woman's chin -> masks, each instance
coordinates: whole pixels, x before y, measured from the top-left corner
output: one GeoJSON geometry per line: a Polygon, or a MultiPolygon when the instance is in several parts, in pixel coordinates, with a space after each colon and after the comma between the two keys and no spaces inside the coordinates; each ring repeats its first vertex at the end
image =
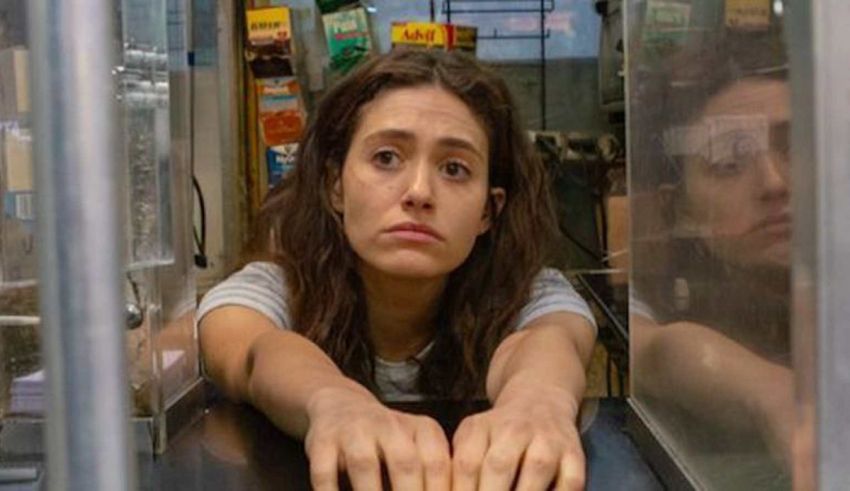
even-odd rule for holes
{"type": "Polygon", "coordinates": [[[738,242],[731,240],[725,240],[720,243],[713,244],[712,251],[720,258],[739,267],[760,269],[789,268],[791,263],[791,245],[789,239],[772,241],[766,244],[762,242],[749,242],[745,240],[738,242]]]}
{"type": "Polygon", "coordinates": [[[769,248],[745,258],[740,258],[734,262],[744,269],[754,271],[762,271],[772,275],[786,275],[790,273],[790,267],[791,263],[790,250],[779,248],[769,248]]]}
{"type": "Polygon", "coordinates": [[[373,269],[380,273],[391,277],[407,279],[429,280],[441,278],[445,277],[458,266],[454,264],[449,264],[445,261],[440,261],[428,256],[412,254],[405,254],[390,258],[384,258],[380,261],[377,261],[371,265],[373,269]]]}
{"type": "Polygon", "coordinates": [[[789,240],[784,242],[773,244],[762,251],[758,258],[758,263],[766,267],[784,268],[786,269],[790,267],[791,261],[791,249],[789,240]]]}
{"type": "Polygon", "coordinates": [[[449,271],[438,268],[430,267],[427,265],[407,264],[395,265],[381,269],[381,272],[391,277],[400,278],[411,280],[430,280],[447,277],[449,271]]]}

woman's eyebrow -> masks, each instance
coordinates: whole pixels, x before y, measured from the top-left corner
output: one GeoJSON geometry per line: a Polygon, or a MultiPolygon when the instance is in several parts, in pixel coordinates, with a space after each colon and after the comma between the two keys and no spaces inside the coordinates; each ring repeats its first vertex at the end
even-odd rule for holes
{"type": "Polygon", "coordinates": [[[482,151],[474,144],[467,139],[455,137],[443,137],[437,140],[439,145],[468,151],[474,154],[479,158],[486,161],[486,158],[482,151]]]}
{"type": "MultiPolygon", "coordinates": [[[[406,130],[398,129],[382,129],[369,134],[363,140],[369,144],[382,140],[393,140],[398,141],[411,142],[415,140],[414,133],[406,130]]],[[[465,138],[450,136],[444,136],[437,139],[437,145],[451,148],[468,151],[474,154],[482,160],[486,160],[484,153],[473,143],[465,138]]]]}
{"type": "Polygon", "coordinates": [[[392,140],[413,141],[415,137],[412,132],[398,129],[382,129],[369,134],[364,138],[364,142],[371,143],[382,140],[392,140]]]}

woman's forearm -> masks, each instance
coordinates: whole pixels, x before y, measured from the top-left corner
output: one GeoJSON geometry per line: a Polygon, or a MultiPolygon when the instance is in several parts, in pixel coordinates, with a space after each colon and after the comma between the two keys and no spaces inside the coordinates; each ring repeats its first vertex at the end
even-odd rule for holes
{"type": "Polygon", "coordinates": [[[542,316],[506,338],[493,355],[487,377],[487,393],[494,406],[490,410],[464,418],[453,437],[454,448],[453,489],[508,489],[513,481],[518,489],[548,489],[553,485],[559,489],[583,489],[585,481],[585,460],[576,423],[580,403],[585,387],[585,370],[594,342],[594,332],[583,317],[573,314],[559,312],[542,316]]]}
{"type": "Polygon", "coordinates": [[[295,333],[277,330],[258,337],[252,345],[249,355],[250,370],[248,391],[250,403],[264,413],[279,427],[289,434],[303,439],[309,427],[311,410],[320,404],[323,395],[347,393],[377,400],[366,388],[344,375],[328,356],[314,343],[295,333]]]}
{"type": "Polygon", "coordinates": [[[207,376],[231,399],[249,403],[264,413],[278,426],[291,435],[302,438],[308,429],[310,405],[322,394],[335,390],[374,398],[368,390],[343,375],[330,358],[316,345],[299,334],[276,327],[267,317],[247,307],[226,306],[212,311],[203,318],[199,327],[202,353],[207,376]]]}
{"type": "Polygon", "coordinates": [[[589,360],[594,340],[593,333],[584,319],[574,314],[558,313],[545,316],[532,325],[506,339],[493,356],[487,382],[487,395],[494,404],[515,397],[527,397],[530,390],[538,390],[542,387],[561,392],[575,403],[576,409],[585,391],[585,367],[589,360]]]}
{"type": "Polygon", "coordinates": [[[779,418],[793,406],[793,375],[790,369],[766,360],[732,340],[709,328],[694,323],[680,322],[658,327],[641,318],[633,322],[634,356],[635,372],[642,375],[635,379],[636,390],[660,400],[669,402],[731,428],[753,428],[753,420],[779,418]]]}

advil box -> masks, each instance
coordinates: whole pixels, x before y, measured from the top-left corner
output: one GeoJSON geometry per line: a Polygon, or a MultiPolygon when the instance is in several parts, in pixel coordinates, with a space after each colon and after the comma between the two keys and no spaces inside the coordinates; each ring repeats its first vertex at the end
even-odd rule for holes
{"type": "Polygon", "coordinates": [[[425,22],[393,22],[391,28],[391,41],[393,46],[418,46],[426,48],[434,48],[448,50],[461,50],[475,54],[477,37],[477,27],[425,22]]]}

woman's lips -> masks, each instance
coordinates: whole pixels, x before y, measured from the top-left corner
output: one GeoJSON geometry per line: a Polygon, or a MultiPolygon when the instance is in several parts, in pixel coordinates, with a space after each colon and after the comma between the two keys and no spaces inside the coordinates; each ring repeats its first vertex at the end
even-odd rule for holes
{"type": "Polygon", "coordinates": [[[770,216],[761,221],[753,228],[753,232],[766,235],[780,237],[790,237],[791,233],[791,222],[790,215],[786,213],[770,216]]]}
{"type": "Polygon", "coordinates": [[[412,222],[405,222],[393,226],[387,229],[386,233],[397,239],[407,241],[421,243],[430,243],[439,242],[444,240],[442,236],[432,228],[426,225],[412,222]]]}

